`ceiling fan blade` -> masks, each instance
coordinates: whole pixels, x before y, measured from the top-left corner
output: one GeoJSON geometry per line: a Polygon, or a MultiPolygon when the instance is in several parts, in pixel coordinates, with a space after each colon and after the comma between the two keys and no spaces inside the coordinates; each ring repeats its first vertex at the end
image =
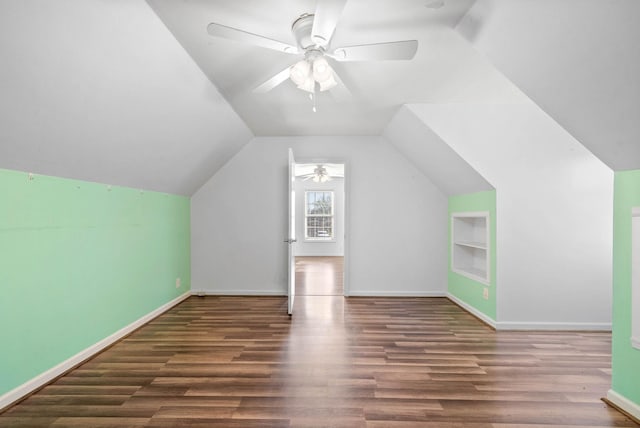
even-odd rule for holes
{"type": "Polygon", "coordinates": [[[425,5],[426,8],[433,9],[439,9],[443,7],[445,3],[445,1],[443,0],[429,0],[425,5]]]}
{"type": "Polygon", "coordinates": [[[329,43],[345,5],[348,0],[318,0],[313,20],[312,38],[315,43],[322,46],[327,46],[329,43]]]}
{"type": "Polygon", "coordinates": [[[338,61],[360,61],[383,60],[409,60],[414,57],[418,47],[418,42],[415,40],[402,41],[368,44],[364,45],[348,46],[335,49],[331,56],[334,59],[338,61]]]}
{"type": "Polygon", "coordinates": [[[254,93],[265,93],[271,90],[282,83],[289,78],[289,71],[290,67],[288,67],[283,70],[272,77],[265,82],[260,85],[253,90],[254,93]]]}
{"type": "Polygon", "coordinates": [[[258,35],[234,28],[215,23],[210,23],[207,27],[208,34],[214,37],[218,37],[242,42],[282,52],[294,54],[298,53],[297,47],[258,35]]]}

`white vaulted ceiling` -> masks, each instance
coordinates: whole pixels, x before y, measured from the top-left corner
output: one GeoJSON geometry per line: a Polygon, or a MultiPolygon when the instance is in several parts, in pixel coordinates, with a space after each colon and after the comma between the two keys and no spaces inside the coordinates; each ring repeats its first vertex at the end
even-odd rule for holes
{"type": "Polygon", "coordinates": [[[446,182],[450,170],[473,167],[445,147],[450,143],[431,131],[428,117],[420,117],[422,124],[400,109],[402,105],[469,104],[477,105],[521,103],[527,97],[614,170],[640,168],[640,29],[640,3],[636,0],[446,0],[442,9],[428,9],[429,0],[349,0],[336,29],[333,46],[411,39],[420,41],[414,60],[334,64],[353,96],[341,101],[324,92],[318,98],[318,112],[313,114],[308,96],[287,80],[267,94],[252,94],[252,89],[296,61],[299,57],[209,36],[205,28],[212,21],[294,44],[289,26],[300,14],[314,11],[315,0],[57,0],[1,0],[0,9],[0,167],[187,195],[192,194],[255,136],[384,135],[426,174],[438,181],[446,194],[485,186],[484,179],[468,170],[469,186],[446,182]]]}
{"type": "Polygon", "coordinates": [[[10,169],[186,195],[191,194],[254,136],[218,91],[194,65],[192,60],[144,1],[4,0],[0,4],[0,168],[10,169]]]}
{"type": "Polygon", "coordinates": [[[428,9],[423,0],[351,0],[347,2],[332,40],[333,47],[391,41],[416,39],[420,43],[414,60],[337,63],[331,63],[352,94],[350,100],[338,100],[328,93],[320,93],[317,100],[318,113],[314,113],[307,93],[297,89],[289,79],[266,94],[252,93],[253,89],[277,73],[298,61],[300,57],[234,41],[209,36],[206,30],[207,24],[214,22],[295,45],[291,30],[291,23],[304,12],[314,12],[316,2],[312,0],[242,1],[214,0],[147,0],[151,6],[211,81],[216,86],[256,135],[380,135],[401,104],[412,102],[453,102],[510,96],[508,87],[496,78],[494,71],[453,29],[472,4],[474,0],[448,0],[441,9],[428,9]]]}

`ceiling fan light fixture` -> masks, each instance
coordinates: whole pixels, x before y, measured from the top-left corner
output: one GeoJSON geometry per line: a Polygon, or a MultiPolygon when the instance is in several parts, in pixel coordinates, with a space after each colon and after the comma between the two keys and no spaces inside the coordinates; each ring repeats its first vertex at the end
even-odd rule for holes
{"type": "MultiPolygon", "coordinates": [[[[415,56],[418,46],[418,40],[391,41],[339,47],[331,51],[332,39],[337,23],[348,0],[318,0],[314,13],[304,13],[294,20],[291,31],[296,42],[295,46],[260,35],[214,22],[207,25],[207,31],[212,37],[228,39],[291,54],[303,54],[304,58],[293,65],[282,70],[254,89],[253,93],[265,93],[289,79],[300,89],[314,94],[317,82],[320,91],[325,91],[338,86],[342,95],[336,94],[341,99],[350,94],[339,76],[329,64],[327,59],[350,62],[357,61],[411,60],[415,56]]],[[[424,0],[426,7],[435,9],[443,7],[448,0],[424,0]]]]}
{"type": "Polygon", "coordinates": [[[325,91],[331,89],[337,85],[337,82],[334,76],[333,71],[329,76],[328,78],[321,82],[319,82],[320,90],[321,91],[325,91]]]}
{"type": "Polygon", "coordinates": [[[320,56],[313,61],[313,76],[315,80],[319,83],[321,83],[326,80],[333,78],[333,71],[330,66],[328,62],[324,57],[320,56]]]}
{"type": "Polygon", "coordinates": [[[305,91],[312,93],[316,92],[315,91],[315,83],[316,83],[313,77],[309,76],[307,79],[300,84],[297,85],[298,88],[305,91]]]}
{"type": "Polygon", "coordinates": [[[311,73],[311,64],[306,60],[302,60],[291,66],[289,70],[290,79],[298,86],[305,84],[305,82],[312,78],[311,73]]]}

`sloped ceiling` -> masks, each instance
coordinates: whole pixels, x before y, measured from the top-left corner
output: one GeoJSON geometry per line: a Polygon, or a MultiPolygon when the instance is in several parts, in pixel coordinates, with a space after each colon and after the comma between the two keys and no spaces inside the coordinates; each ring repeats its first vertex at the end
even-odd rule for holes
{"type": "Polygon", "coordinates": [[[401,104],[412,102],[457,102],[502,95],[501,90],[495,88],[494,77],[467,42],[452,29],[472,4],[474,0],[448,0],[441,9],[425,8],[426,1],[416,0],[348,0],[336,30],[332,46],[361,44],[397,40],[418,39],[420,48],[412,61],[387,61],[334,63],[335,69],[353,95],[346,100],[337,100],[328,93],[319,93],[317,100],[318,113],[313,113],[308,94],[298,89],[288,80],[266,94],[254,94],[252,90],[277,73],[298,61],[299,57],[235,41],[210,37],[205,29],[211,21],[291,44],[295,44],[290,28],[293,21],[304,12],[312,12],[315,8],[315,0],[276,0],[267,2],[259,0],[230,1],[226,0],[147,0],[170,30],[257,136],[304,135],[380,135],[401,104]]]}
{"type": "MultiPolygon", "coordinates": [[[[318,114],[311,113],[309,100],[287,81],[261,98],[250,93],[253,87],[291,63],[291,56],[208,37],[205,27],[211,21],[225,23],[291,42],[290,23],[299,14],[313,9],[313,0],[241,1],[215,0],[87,0],[83,1],[3,0],[0,5],[0,167],[187,195],[191,194],[255,135],[386,135],[407,156],[428,156],[428,132],[409,120],[427,142],[401,134],[406,112],[392,119],[402,104],[497,103],[521,102],[521,89],[592,152],[614,169],[640,168],[640,49],[635,48],[640,37],[640,2],[633,0],[556,0],[542,3],[530,0],[447,0],[443,9],[427,9],[423,0],[350,0],[336,32],[336,45],[414,38],[421,42],[415,60],[401,63],[339,64],[336,68],[354,96],[347,101],[338,101],[325,94],[318,99],[318,114]]],[[[420,161],[423,172],[438,171],[431,158],[420,161]]],[[[457,193],[445,179],[441,180],[443,191],[457,193]]]]}
{"type": "Polygon", "coordinates": [[[0,5],[0,167],[178,194],[190,195],[246,143],[253,137],[252,133],[199,69],[143,0],[111,1],[89,0],[83,1],[61,0],[53,2],[26,0],[3,0],[0,5]]]}
{"type": "Polygon", "coordinates": [[[471,193],[493,189],[492,185],[485,179],[444,141],[435,133],[407,106],[403,106],[388,125],[383,135],[393,145],[440,189],[446,196],[471,193]]]}
{"type": "Polygon", "coordinates": [[[640,27],[640,0],[556,0],[543,2],[531,0],[478,0],[456,28],[482,52],[512,81],[579,141],[614,170],[635,169],[640,168],[640,27]]]}

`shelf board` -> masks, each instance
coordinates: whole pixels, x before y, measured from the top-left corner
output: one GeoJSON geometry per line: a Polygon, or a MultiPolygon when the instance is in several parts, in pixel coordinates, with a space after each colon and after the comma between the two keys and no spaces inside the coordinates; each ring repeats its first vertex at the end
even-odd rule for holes
{"type": "Polygon", "coordinates": [[[482,242],[461,241],[455,241],[454,244],[468,247],[486,250],[488,248],[487,247],[486,243],[482,242]]]}
{"type": "Polygon", "coordinates": [[[487,272],[483,269],[472,267],[452,267],[452,271],[472,279],[488,285],[489,281],[487,277],[487,272]]]}

